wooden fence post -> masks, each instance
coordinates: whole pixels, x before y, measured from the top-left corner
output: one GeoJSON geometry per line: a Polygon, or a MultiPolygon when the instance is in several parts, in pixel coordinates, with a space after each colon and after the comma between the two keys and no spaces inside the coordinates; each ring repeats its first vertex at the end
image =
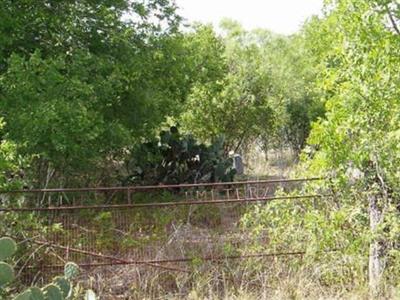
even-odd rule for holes
{"type": "Polygon", "coordinates": [[[128,204],[131,204],[131,194],[130,189],[128,186],[127,193],[127,200],[128,204]]]}

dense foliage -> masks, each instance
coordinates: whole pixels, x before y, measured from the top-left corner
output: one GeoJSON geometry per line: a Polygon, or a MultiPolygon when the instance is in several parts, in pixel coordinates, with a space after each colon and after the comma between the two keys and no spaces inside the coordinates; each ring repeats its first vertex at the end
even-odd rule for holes
{"type": "Polygon", "coordinates": [[[247,228],[252,228],[255,235],[266,232],[272,241],[269,246],[277,248],[306,248],[309,253],[308,268],[320,270],[312,275],[312,280],[334,288],[341,292],[363,287],[369,284],[373,297],[393,296],[393,289],[397,287],[399,276],[399,184],[399,162],[400,96],[399,92],[400,38],[398,28],[400,7],[397,1],[336,0],[327,2],[324,17],[310,21],[303,29],[302,36],[308,50],[316,60],[317,79],[315,87],[321,96],[327,110],[325,118],[313,124],[308,144],[303,153],[298,175],[320,176],[327,178],[326,182],[311,185],[303,192],[312,192],[332,194],[321,201],[307,203],[275,203],[263,210],[256,211],[246,216],[243,221],[247,228]],[[330,249],[339,249],[339,253],[324,253],[330,249]]]}
{"type": "MultiPolygon", "coordinates": [[[[328,111],[326,120],[315,125],[309,143],[318,146],[319,150],[311,154],[313,158],[310,162],[310,170],[318,170],[335,177],[335,185],[341,192],[343,205],[348,205],[353,209],[362,209],[369,214],[369,222],[355,222],[354,226],[370,227],[371,238],[376,244],[370,255],[375,255],[377,259],[384,260],[379,267],[378,276],[383,272],[388,284],[399,277],[398,263],[399,253],[398,242],[399,210],[399,147],[400,109],[399,94],[400,38],[397,26],[400,14],[400,7],[397,1],[342,1],[332,2],[333,7],[326,19],[319,23],[320,27],[310,38],[317,38],[322,35],[329,36],[334,45],[328,52],[317,48],[321,54],[322,61],[326,66],[321,82],[321,88],[325,91],[328,111]]],[[[370,259],[370,281],[372,264],[370,259]]]]}
{"type": "Polygon", "coordinates": [[[103,171],[112,160],[121,158],[123,149],[152,134],[168,116],[173,116],[179,111],[193,83],[213,80],[215,76],[206,70],[209,64],[208,55],[197,42],[197,32],[185,36],[177,31],[178,18],[175,13],[175,7],[166,1],[82,1],[78,2],[60,1],[2,1],[0,5],[0,29],[2,41],[0,48],[0,110],[5,122],[6,137],[19,145],[19,153],[35,158],[31,167],[33,185],[44,186],[52,182],[57,186],[75,185],[84,182],[91,185],[97,174],[110,172],[103,171]],[[204,72],[198,70],[198,65],[203,65],[204,72]]]}
{"type": "Polygon", "coordinates": [[[288,145],[298,152],[302,149],[308,136],[312,122],[323,115],[324,110],[314,88],[315,71],[313,65],[313,60],[306,51],[303,40],[297,36],[291,37],[280,36],[265,30],[245,31],[238,23],[225,19],[221,24],[223,34],[219,41],[213,41],[217,46],[213,47],[214,57],[218,57],[216,64],[227,72],[220,79],[207,85],[195,85],[189,97],[185,111],[181,118],[184,126],[198,137],[206,140],[223,134],[226,139],[228,149],[244,153],[248,146],[256,141],[261,142],[266,150],[271,149],[281,144],[288,145]]]}

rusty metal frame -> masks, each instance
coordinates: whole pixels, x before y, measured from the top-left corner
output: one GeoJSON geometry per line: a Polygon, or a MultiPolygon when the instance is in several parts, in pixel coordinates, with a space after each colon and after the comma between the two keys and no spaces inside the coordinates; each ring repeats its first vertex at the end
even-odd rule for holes
{"type": "MultiPolygon", "coordinates": [[[[30,239],[25,239],[24,241],[39,245],[46,246],[50,248],[56,248],[70,252],[73,252],[90,256],[99,258],[104,259],[112,260],[114,262],[108,265],[123,264],[127,265],[132,264],[141,264],[146,265],[152,267],[159,268],[171,271],[187,272],[186,270],[174,267],[165,266],[161,265],[156,262],[150,262],[152,261],[147,262],[145,261],[141,262],[137,262],[130,260],[122,259],[117,257],[93,252],[60,245],[52,243],[45,241],[41,241],[30,239]]],[[[15,236],[14,239],[19,240],[15,238],[15,236]]],[[[81,264],[78,265],[81,266],[81,264]]]]}
{"type": "Polygon", "coordinates": [[[208,205],[240,203],[262,202],[266,202],[276,200],[285,200],[308,199],[327,197],[333,196],[330,194],[315,194],[314,195],[284,196],[255,198],[226,199],[208,200],[185,201],[177,202],[153,203],[127,204],[105,205],[87,205],[69,206],[26,208],[0,208],[0,212],[22,212],[45,211],[60,211],[83,210],[92,210],[113,209],[136,208],[146,208],[150,207],[154,208],[159,207],[174,207],[178,206],[199,205],[208,205]]]}
{"type": "MultiPolygon", "coordinates": [[[[105,255],[83,250],[67,247],[42,241],[28,240],[30,242],[35,244],[57,248],[87,255],[100,258],[112,260],[114,262],[102,263],[82,263],[78,265],[83,268],[88,268],[119,265],[145,265],[172,271],[187,272],[190,271],[174,267],[164,266],[161,264],[172,263],[183,263],[192,262],[193,260],[208,261],[214,262],[228,260],[236,260],[256,258],[274,257],[291,256],[299,256],[303,257],[307,252],[303,250],[301,251],[280,252],[248,254],[240,255],[218,256],[193,257],[189,257],[154,260],[131,260],[121,259],[113,256],[105,255]]],[[[43,268],[63,268],[65,265],[44,265],[43,268]]],[[[341,249],[330,249],[322,252],[329,253],[341,251],[341,249]]]]}
{"type": "Polygon", "coordinates": [[[188,184],[159,185],[145,186],[134,186],[112,187],[104,187],[82,188],[65,188],[43,189],[38,189],[6,190],[0,191],[0,194],[30,193],[52,193],[73,192],[71,193],[80,192],[94,192],[117,191],[126,191],[130,192],[141,191],[165,189],[186,188],[201,187],[231,186],[239,185],[254,184],[268,184],[289,183],[298,182],[317,181],[324,180],[324,178],[316,177],[311,178],[286,179],[268,180],[260,180],[246,181],[226,182],[208,183],[188,184]]]}
{"type": "MultiPolygon", "coordinates": [[[[229,194],[227,199],[188,199],[179,201],[158,203],[131,203],[131,193],[145,191],[143,192],[171,189],[179,189],[233,186],[262,185],[271,185],[289,183],[319,181],[325,178],[313,178],[284,179],[270,180],[261,180],[230,182],[191,184],[160,185],[144,186],[108,187],[78,188],[34,189],[7,191],[0,191],[0,194],[20,194],[59,193],[68,193],[105,192],[109,191],[116,192],[123,191],[127,193],[127,204],[54,206],[42,207],[0,207],[0,212],[64,212],[84,210],[117,210],[149,208],[165,208],[182,206],[203,205],[244,204],[251,203],[264,203],[272,201],[287,200],[296,200],[319,199],[334,196],[331,194],[316,194],[280,196],[273,196],[253,197],[252,192],[249,196],[229,198],[229,194]]],[[[196,260],[213,262],[268,257],[293,256],[299,256],[303,257],[306,253],[305,251],[296,251],[269,253],[264,253],[224,256],[214,256],[186,257],[166,259],[157,259],[133,260],[94,252],[72,247],[62,245],[44,240],[25,239],[24,242],[26,242],[51,248],[62,250],[96,258],[101,261],[91,263],[83,262],[77,264],[83,268],[90,268],[121,265],[142,265],[169,271],[189,273],[189,271],[180,267],[164,265],[170,263],[187,263],[196,260]]],[[[64,266],[56,264],[48,265],[42,265],[41,268],[50,269],[58,269],[64,266]]],[[[323,252],[331,252],[340,250],[334,249],[323,252]]]]}

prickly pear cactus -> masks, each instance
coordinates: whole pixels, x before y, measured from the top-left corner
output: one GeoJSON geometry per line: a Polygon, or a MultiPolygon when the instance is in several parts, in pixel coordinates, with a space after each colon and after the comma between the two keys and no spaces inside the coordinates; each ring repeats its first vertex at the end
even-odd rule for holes
{"type": "Polygon", "coordinates": [[[49,284],[43,288],[44,296],[45,300],[63,300],[65,299],[63,295],[62,296],[62,292],[59,287],[54,284],[49,284]]]}
{"type": "Polygon", "coordinates": [[[10,238],[6,237],[2,237],[4,238],[0,238],[0,288],[4,287],[7,283],[8,284],[15,279],[14,271],[12,267],[12,266],[5,262],[3,261],[10,258],[16,251],[16,245],[15,241],[10,238]]]}
{"type": "MultiPolygon", "coordinates": [[[[55,277],[52,283],[41,289],[36,287],[32,287],[21,293],[14,298],[14,300],[63,300],[72,299],[73,290],[72,285],[70,280],[77,276],[79,273],[79,269],[78,265],[72,262],[68,262],[65,266],[64,271],[64,276],[55,277]]],[[[15,241],[6,237],[0,238],[0,299],[2,299],[3,291],[3,287],[13,281],[15,277],[13,267],[2,260],[9,259],[16,252],[17,248],[15,241]]],[[[96,300],[96,295],[92,290],[88,290],[85,295],[85,299],[90,300],[96,300]]]]}
{"type": "Polygon", "coordinates": [[[30,300],[45,300],[44,295],[42,290],[36,287],[32,287],[29,289],[31,292],[31,296],[30,300]]]}
{"type": "Polygon", "coordinates": [[[8,264],[4,262],[0,262],[0,288],[1,288],[13,281],[15,277],[13,268],[8,264]]]}
{"type": "Polygon", "coordinates": [[[11,257],[16,252],[17,248],[15,241],[13,239],[6,237],[2,237],[4,238],[0,238],[0,261],[3,261],[11,257]]]}
{"type": "Polygon", "coordinates": [[[36,287],[32,287],[15,297],[14,300],[45,300],[42,290],[36,287]]]}
{"type": "Polygon", "coordinates": [[[60,288],[60,287],[55,284],[50,284],[41,289],[40,289],[36,287],[32,287],[15,297],[13,300],[63,300],[68,299],[67,296],[63,296],[63,292],[60,288]]]}
{"type": "Polygon", "coordinates": [[[72,262],[67,262],[64,268],[64,275],[67,280],[70,280],[79,275],[79,266],[76,264],[72,262]]]}
{"type": "Polygon", "coordinates": [[[20,294],[16,297],[15,296],[14,300],[31,300],[31,298],[32,294],[30,289],[28,290],[27,290],[20,294]]]}
{"type": "Polygon", "coordinates": [[[53,283],[60,289],[64,298],[66,298],[70,296],[71,290],[71,283],[64,277],[59,276],[53,279],[53,283]]]}

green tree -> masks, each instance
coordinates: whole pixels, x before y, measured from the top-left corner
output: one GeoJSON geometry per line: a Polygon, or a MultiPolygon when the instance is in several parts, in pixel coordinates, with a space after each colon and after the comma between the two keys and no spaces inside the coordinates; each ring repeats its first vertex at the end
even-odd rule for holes
{"type": "MultiPolygon", "coordinates": [[[[256,237],[267,236],[269,241],[266,246],[255,243],[255,249],[307,249],[306,261],[300,267],[309,271],[312,281],[337,290],[352,290],[369,285],[372,298],[393,297],[391,291],[397,287],[400,274],[399,269],[399,183],[400,175],[398,166],[400,162],[399,134],[400,130],[400,76],[398,70],[400,66],[400,40],[397,28],[399,21],[399,1],[335,0],[326,2],[324,17],[312,19],[303,29],[301,36],[304,49],[315,62],[313,92],[322,98],[321,103],[325,103],[326,115],[312,125],[311,133],[303,152],[299,172],[303,176],[316,176],[327,177],[324,181],[312,183],[296,193],[326,193],[331,195],[314,202],[274,202],[260,210],[255,210],[243,218],[243,224],[249,228],[256,237]],[[325,253],[330,249],[340,249],[337,254],[325,253]]],[[[290,264],[290,271],[300,270],[298,263],[294,262],[290,264]]],[[[311,112],[307,107],[306,114],[311,112]]]]}
{"type": "Polygon", "coordinates": [[[310,173],[333,177],[334,186],[340,191],[341,204],[351,206],[350,214],[361,208],[365,215],[356,226],[361,225],[370,234],[369,247],[369,280],[371,289],[375,294],[382,286],[383,278],[387,284],[393,284],[399,276],[398,263],[398,246],[396,240],[398,236],[399,173],[398,168],[400,161],[399,134],[400,126],[400,91],[399,87],[400,79],[398,70],[400,66],[400,41],[397,26],[400,11],[398,1],[337,0],[330,2],[326,9],[327,16],[320,21],[316,20],[307,26],[308,39],[311,49],[320,59],[319,85],[326,101],[327,117],[314,125],[309,141],[310,147],[303,156],[307,159],[305,163],[310,173]]]}
{"type": "Polygon", "coordinates": [[[178,28],[180,18],[175,14],[175,6],[167,1],[152,0],[144,1],[115,0],[111,1],[2,1],[0,6],[0,112],[6,122],[5,131],[7,138],[18,144],[20,154],[34,156],[32,179],[35,185],[44,186],[51,182],[55,185],[62,186],[81,184],[90,184],[100,178],[110,181],[111,166],[115,166],[131,145],[155,134],[167,117],[177,115],[193,84],[198,81],[212,80],[208,71],[199,72],[197,68],[202,64],[208,70],[210,65],[196,45],[196,38],[179,33],[178,28]]]}
{"type": "MultiPolygon", "coordinates": [[[[238,24],[227,21],[223,28],[227,31],[226,37],[222,38],[216,36],[212,30],[208,29],[209,38],[215,46],[209,49],[210,56],[214,57],[219,69],[226,72],[219,80],[208,85],[195,85],[190,96],[182,120],[184,127],[202,139],[207,141],[220,135],[224,135],[226,140],[226,149],[236,151],[242,146],[247,144],[260,134],[261,130],[273,125],[274,113],[268,98],[268,78],[259,70],[260,60],[259,50],[256,44],[248,43],[243,44],[241,40],[245,38],[246,34],[238,24]]],[[[208,42],[205,38],[204,42],[208,42]]]]}
{"type": "Polygon", "coordinates": [[[299,35],[288,37],[274,34],[265,30],[245,31],[238,22],[226,20],[221,23],[223,34],[219,37],[209,29],[208,33],[209,39],[203,39],[203,43],[214,44],[213,48],[208,49],[210,56],[215,57],[215,64],[220,66],[220,70],[225,70],[225,74],[219,80],[208,85],[195,85],[189,98],[182,121],[186,128],[205,141],[222,134],[226,137],[227,145],[227,150],[244,150],[247,146],[255,141],[261,141],[267,150],[277,144],[288,144],[298,152],[303,148],[311,127],[311,123],[324,114],[324,110],[314,86],[316,71],[314,67],[314,62],[306,48],[303,36],[299,35]]]}

